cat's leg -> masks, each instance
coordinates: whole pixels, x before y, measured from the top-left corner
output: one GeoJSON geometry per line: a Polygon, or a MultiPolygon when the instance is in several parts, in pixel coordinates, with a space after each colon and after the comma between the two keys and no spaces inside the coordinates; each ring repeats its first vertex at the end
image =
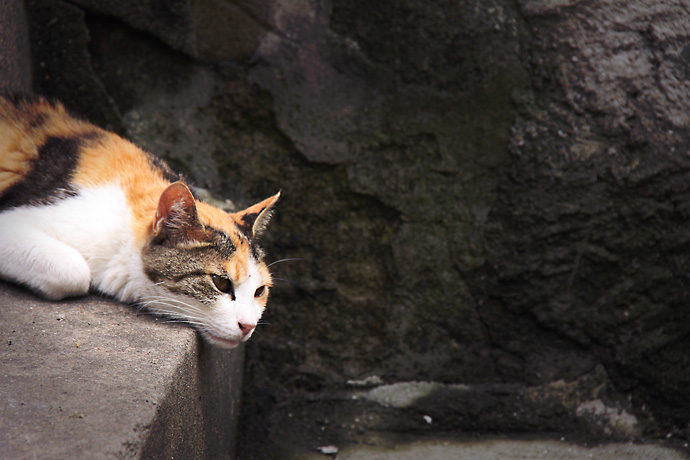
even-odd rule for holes
{"type": "Polygon", "coordinates": [[[0,219],[0,277],[27,285],[49,299],[62,299],[66,297],[77,296],[86,294],[89,288],[91,277],[89,266],[79,252],[47,234],[31,226],[0,219]]]}

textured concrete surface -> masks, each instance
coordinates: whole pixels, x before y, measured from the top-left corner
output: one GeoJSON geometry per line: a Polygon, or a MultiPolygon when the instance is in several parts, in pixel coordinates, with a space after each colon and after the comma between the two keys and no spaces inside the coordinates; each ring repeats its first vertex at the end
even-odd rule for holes
{"type": "Polygon", "coordinates": [[[0,283],[0,434],[0,459],[95,459],[232,458],[235,443],[234,432],[239,411],[243,349],[230,352],[212,349],[201,343],[192,329],[138,313],[131,307],[93,296],[65,302],[44,301],[17,287],[0,283]]]}

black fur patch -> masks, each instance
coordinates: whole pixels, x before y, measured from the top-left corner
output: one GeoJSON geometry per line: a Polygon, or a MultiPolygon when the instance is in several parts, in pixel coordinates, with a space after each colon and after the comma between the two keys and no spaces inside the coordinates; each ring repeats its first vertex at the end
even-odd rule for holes
{"type": "Polygon", "coordinates": [[[159,158],[151,154],[148,154],[149,161],[153,169],[159,171],[164,179],[172,183],[179,181],[184,180],[182,175],[172,170],[168,164],[159,158]]]}
{"type": "Polygon", "coordinates": [[[27,121],[29,127],[34,129],[44,124],[47,119],[48,118],[46,114],[42,113],[37,113],[35,114],[31,114],[29,119],[27,121]]]}
{"type": "MultiPolygon", "coordinates": [[[[242,226],[251,229],[253,225],[260,213],[247,213],[242,216],[242,226]]],[[[264,208],[260,211],[263,212],[264,208]]]]}
{"type": "Polygon", "coordinates": [[[77,195],[76,191],[72,185],[72,178],[79,159],[79,151],[82,141],[94,139],[101,136],[95,132],[75,137],[48,137],[45,142],[39,149],[38,157],[32,163],[31,170],[22,180],[6,190],[0,198],[0,211],[26,205],[36,206],[50,204],[58,200],[77,195]]]}

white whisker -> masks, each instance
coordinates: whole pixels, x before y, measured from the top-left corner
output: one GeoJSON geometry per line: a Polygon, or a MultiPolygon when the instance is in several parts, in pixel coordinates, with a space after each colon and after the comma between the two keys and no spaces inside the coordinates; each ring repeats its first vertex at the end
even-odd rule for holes
{"type": "Polygon", "coordinates": [[[268,268],[276,264],[287,261],[302,261],[305,259],[299,258],[286,258],[284,259],[278,260],[271,263],[267,265],[267,269],[268,268]]]}
{"type": "Polygon", "coordinates": [[[170,310],[160,309],[155,312],[156,314],[165,316],[168,318],[164,318],[165,322],[188,323],[194,325],[205,325],[206,323],[202,318],[190,317],[183,317],[177,312],[170,310]]]}
{"type": "Polygon", "coordinates": [[[162,296],[143,296],[140,300],[145,302],[147,306],[152,304],[161,303],[166,304],[171,307],[178,306],[182,307],[187,310],[203,314],[205,312],[200,308],[191,304],[175,298],[166,297],[162,296]]]}
{"type": "Polygon", "coordinates": [[[140,309],[146,309],[153,313],[160,315],[167,316],[166,322],[176,322],[187,323],[196,326],[205,326],[207,322],[204,318],[204,311],[197,307],[181,300],[162,296],[145,296],[140,299],[140,309]]]}
{"type": "Polygon", "coordinates": [[[271,279],[274,281],[281,281],[293,284],[295,284],[295,282],[287,279],[274,277],[274,278],[271,279]]]}

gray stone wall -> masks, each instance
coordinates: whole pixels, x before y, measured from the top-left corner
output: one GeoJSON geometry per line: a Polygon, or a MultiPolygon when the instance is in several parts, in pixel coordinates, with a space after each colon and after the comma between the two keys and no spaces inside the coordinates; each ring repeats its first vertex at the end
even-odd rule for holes
{"type": "MultiPolygon", "coordinates": [[[[166,159],[200,185],[242,207],[282,189],[284,195],[264,242],[271,259],[298,258],[274,266],[277,282],[265,319],[249,347],[247,424],[269,433],[279,421],[275,407],[348,388],[347,382],[374,376],[382,382],[432,381],[442,384],[497,385],[504,390],[474,393],[479,400],[521,410],[523,424],[535,430],[575,430],[583,425],[576,412],[633,414],[637,428],[624,436],[674,433],[687,437],[690,329],[688,298],[688,128],[690,13],[682,5],[645,1],[492,0],[487,2],[326,0],[122,2],[30,0],[35,89],[64,100],[74,111],[123,134],[166,159]],[[533,403],[516,406],[515,397],[533,403]]],[[[444,398],[431,398],[448,421],[441,429],[514,429],[508,417],[454,418],[471,406],[444,407],[444,398]]]]}
{"type": "Polygon", "coordinates": [[[0,92],[30,92],[32,88],[31,73],[31,62],[29,44],[28,21],[27,21],[24,2],[19,0],[5,0],[2,5],[3,13],[0,17],[0,92]]]}

